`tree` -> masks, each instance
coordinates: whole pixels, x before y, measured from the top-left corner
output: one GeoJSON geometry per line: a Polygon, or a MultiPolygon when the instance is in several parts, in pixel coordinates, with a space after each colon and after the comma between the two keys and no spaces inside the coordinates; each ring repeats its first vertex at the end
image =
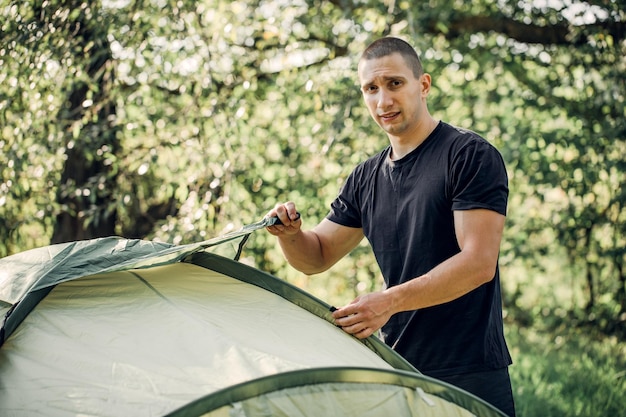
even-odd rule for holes
{"type": "MultiPolygon", "coordinates": [[[[307,226],[318,221],[353,166],[386,145],[386,139],[368,117],[356,85],[354,70],[360,50],[374,38],[390,34],[405,37],[416,46],[435,81],[431,104],[436,116],[483,134],[503,152],[510,172],[511,194],[507,234],[502,250],[502,266],[513,279],[506,281],[510,304],[522,306],[562,306],[562,296],[548,301],[544,291],[533,298],[533,287],[559,286],[567,278],[571,289],[569,309],[618,323],[626,319],[624,154],[626,133],[624,103],[625,38],[624,5],[616,1],[545,3],[513,2],[301,0],[96,2],[48,0],[4,5],[0,51],[0,121],[2,128],[0,167],[0,256],[52,242],[113,234],[181,243],[205,239],[259,218],[278,200],[294,199],[302,209],[307,226]]],[[[371,253],[365,244],[333,271],[317,279],[316,293],[332,302],[350,299],[357,292],[378,288],[378,273],[371,253]],[[349,279],[332,279],[337,273],[349,279]]],[[[287,268],[269,236],[259,233],[249,243],[244,260],[304,285],[309,280],[287,268]]]]}

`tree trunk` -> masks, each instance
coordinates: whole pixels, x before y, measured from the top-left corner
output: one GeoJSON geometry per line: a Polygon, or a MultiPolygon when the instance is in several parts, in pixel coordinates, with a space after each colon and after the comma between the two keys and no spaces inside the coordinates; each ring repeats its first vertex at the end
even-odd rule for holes
{"type": "Polygon", "coordinates": [[[107,38],[107,31],[102,22],[81,13],[72,24],[71,31],[74,35],[71,41],[71,50],[76,62],[87,62],[84,73],[88,75],[87,82],[79,79],[72,83],[68,89],[67,105],[59,113],[60,122],[66,126],[66,160],[57,194],[57,202],[60,208],[50,243],[56,243],[114,235],[117,217],[114,195],[116,186],[116,178],[111,161],[106,160],[108,155],[117,153],[119,145],[114,124],[115,106],[110,99],[110,91],[113,85],[114,75],[111,52],[107,38]],[[84,52],[85,56],[76,56],[77,52],[84,52]]]}

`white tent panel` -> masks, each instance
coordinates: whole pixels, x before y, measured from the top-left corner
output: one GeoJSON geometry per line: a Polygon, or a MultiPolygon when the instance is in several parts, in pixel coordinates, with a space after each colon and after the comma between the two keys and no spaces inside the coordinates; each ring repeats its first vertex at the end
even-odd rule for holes
{"type": "Polygon", "coordinates": [[[155,268],[101,274],[65,282],[55,287],[25,319],[0,349],[0,403],[7,416],[151,416],[162,415],[206,394],[260,377],[293,370],[315,367],[349,366],[393,369],[390,365],[372,351],[329,323],[271,292],[192,264],[176,263],[155,268]]]}
{"type": "Polygon", "coordinates": [[[306,385],[272,392],[222,407],[205,414],[201,417],[324,417],[332,416],[356,417],[476,417],[472,413],[437,396],[428,394],[421,390],[414,390],[396,385],[351,383],[327,383],[325,384],[306,385]]]}

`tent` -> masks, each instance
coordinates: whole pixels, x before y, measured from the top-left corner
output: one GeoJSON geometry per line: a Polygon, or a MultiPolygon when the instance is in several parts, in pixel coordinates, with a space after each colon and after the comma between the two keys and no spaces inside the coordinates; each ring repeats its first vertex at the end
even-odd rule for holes
{"type": "Polygon", "coordinates": [[[0,416],[62,416],[290,416],[503,416],[499,411],[473,395],[422,374],[375,337],[360,341],[334,326],[330,317],[331,306],[274,276],[213,252],[216,244],[249,236],[251,229],[244,229],[226,236],[195,244],[175,245],[114,237],[67,243],[34,249],[0,259],[0,416]]]}

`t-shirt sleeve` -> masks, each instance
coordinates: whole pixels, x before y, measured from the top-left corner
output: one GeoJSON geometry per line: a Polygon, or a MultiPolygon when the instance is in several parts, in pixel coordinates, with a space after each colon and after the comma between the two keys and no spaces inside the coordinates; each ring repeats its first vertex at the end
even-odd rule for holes
{"type": "Polygon", "coordinates": [[[492,210],[506,216],[507,210],[508,188],[508,178],[502,157],[498,150],[485,140],[474,140],[465,145],[455,157],[451,173],[452,177],[451,187],[452,205],[452,210],[466,210],[482,208],[492,210]]]}
{"type": "Polygon", "coordinates": [[[348,227],[362,228],[361,211],[358,202],[357,189],[357,182],[358,170],[362,167],[357,167],[348,177],[342,187],[338,195],[331,204],[330,210],[326,218],[335,223],[348,227]]]}

